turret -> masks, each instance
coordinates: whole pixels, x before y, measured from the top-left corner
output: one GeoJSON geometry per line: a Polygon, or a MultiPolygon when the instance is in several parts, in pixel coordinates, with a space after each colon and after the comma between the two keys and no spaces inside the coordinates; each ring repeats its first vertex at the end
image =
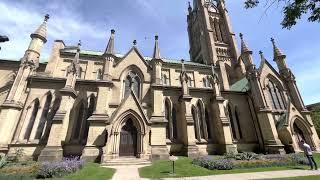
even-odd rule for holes
{"type": "Polygon", "coordinates": [[[31,39],[29,46],[21,60],[20,68],[18,72],[14,83],[10,91],[5,103],[11,102],[13,101],[17,102],[21,102],[22,100],[20,99],[22,95],[25,90],[27,83],[27,78],[38,68],[39,64],[39,59],[41,51],[42,48],[44,43],[46,43],[47,39],[46,40],[47,32],[47,22],[49,18],[49,15],[47,14],[44,19],[44,21],[38,28],[35,32],[30,35],[31,39]]]}
{"type": "Polygon", "coordinates": [[[285,59],[286,59],[286,55],[283,54],[280,49],[276,46],[275,41],[272,37],[271,40],[271,41],[273,45],[274,57],[274,61],[276,62],[279,69],[280,73],[282,73],[288,69],[285,59]]]}
{"type": "Polygon", "coordinates": [[[241,44],[241,53],[240,57],[242,60],[245,66],[247,72],[248,71],[253,71],[251,70],[255,69],[255,65],[253,64],[252,53],[252,52],[248,47],[243,38],[243,34],[241,33],[240,32],[241,44]]]}
{"type": "Polygon", "coordinates": [[[49,17],[48,13],[45,17],[43,22],[38,28],[35,32],[30,35],[31,39],[32,39],[27,50],[26,51],[24,56],[21,61],[23,62],[21,63],[26,63],[26,61],[27,61],[35,66],[36,69],[39,65],[39,59],[42,47],[47,41],[46,36],[47,38],[47,22],[49,18],[49,17]]]}
{"type": "Polygon", "coordinates": [[[162,78],[161,80],[162,72],[162,65],[163,61],[161,59],[159,44],[158,39],[159,41],[159,38],[157,34],[155,37],[155,42],[153,55],[152,62],[153,72],[152,77],[154,85],[155,84],[162,84],[162,78]]]}
{"type": "Polygon", "coordinates": [[[114,49],[114,47],[115,31],[113,28],[111,31],[111,34],[105,51],[103,56],[105,60],[104,71],[103,79],[106,80],[111,80],[112,78],[111,74],[111,70],[113,66],[115,54],[114,49]]]}
{"type": "Polygon", "coordinates": [[[307,111],[303,101],[300,93],[296,84],[295,77],[290,68],[289,69],[286,63],[286,55],[283,54],[277,46],[276,47],[275,41],[272,37],[271,39],[272,45],[273,45],[274,55],[274,60],[277,64],[279,70],[279,74],[286,84],[287,87],[293,103],[296,107],[298,109],[301,111],[307,111]]]}

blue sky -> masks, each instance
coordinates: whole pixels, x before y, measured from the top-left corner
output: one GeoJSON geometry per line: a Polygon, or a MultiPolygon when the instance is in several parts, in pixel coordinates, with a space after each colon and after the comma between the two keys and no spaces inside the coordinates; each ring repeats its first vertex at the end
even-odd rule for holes
{"type": "MultiPolygon", "coordinates": [[[[96,0],[89,1],[85,0],[53,0],[49,1],[41,0],[0,0],[0,25],[1,23],[0,34],[9,36],[11,41],[1,45],[0,58],[17,59],[21,58],[30,41],[29,35],[42,23],[44,14],[49,13],[51,17],[48,24],[48,41],[45,45],[41,57],[42,61],[48,59],[54,39],[63,39],[67,45],[75,45],[80,38],[83,44],[82,48],[86,49],[104,51],[112,27],[116,30],[116,52],[125,53],[130,49],[135,38],[138,42],[138,47],[145,56],[152,56],[155,33],[160,36],[161,53],[163,57],[178,59],[189,59],[189,48],[186,19],[187,9],[187,0],[96,0]]],[[[265,13],[265,6],[247,11],[243,7],[243,0],[227,0],[227,8],[231,18],[233,29],[236,34],[243,33],[250,48],[254,51],[255,63],[259,65],[258,51],[262,50],[269,61],[274,65],[270,37],[274,37],[278,45],[287,56],[287,63],[292,69],[296,76],[298,85],[306,104],[320,102],[320,74],[319,70],[320,62],[320,38],[319,34],[320,24],[312,23],[302,20],[290,30],[282,29],[280,25],[281,19],[281,5],[270,9],[265,13]]]]}

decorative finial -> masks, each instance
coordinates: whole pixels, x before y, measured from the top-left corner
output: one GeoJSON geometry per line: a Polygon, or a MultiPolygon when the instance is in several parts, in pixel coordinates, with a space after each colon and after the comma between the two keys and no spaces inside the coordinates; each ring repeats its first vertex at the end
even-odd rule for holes
{"type": "Polygon", "coordinates": [[[285,55],[281,52],[281,51],[276,45],[274,38],[271,38],[271,41],[273,45],[274,55],[274,60],[277,60],[278,58],[283,59],[287,56],[285,55]]]}
{"type": "Polygon", "coordinates": [[[48,13],[47,15],[46,13],[44,21],[47,22],[50,17],[48,13]]]}
{"type": "Polygon", "coordinates": [[[113,28],[111,31],[111,34],[115,34],[115,30],[113,28]]]}
{"type": "Polygon", "coordinates": [[[247,53],[245,52],[253,53],[251,51],[246,44],[243,38],[243,34],[241,33],[239,34],[241,41],[241,53],[247,53]]]}
{"type": "Polygon", "coordinates": [[[243,34],[241,32],[239,35],[241,39],[242,41],[243,39],[243,34]]]}
{"type": "Polygon", "coordinates": [[[134,46],[138,45],[137,44],[137,40],[134,40],[133,43],[134,46]]]}
{"type": "Polygon", "coordinates": [[[79,40],[78,45],[79,48],[81,45],[81,40],[79,40]]]}
{"type": "Polygon", "coordinates": [[[159,38],[159,36],[157,34],[155,37],[155,40],[158,40],[159,38]]]}
{"type": "Polygon", "coordinates": [[[263,53],[260,49],[259,53],[261,58],[261,60],[265,60],[265,58],[263,53]]]}
{"type": "Polygon", "coordinates": [[[181,68],[182,72],[183,72],[187,71],[185,69],[185,63],[184,65],[185,60],[183,59],[181,59],[181,63],[182,67],[181,66],[182,70],[181,68]]]}
{"type": "Polygon", "coordinates": [[[275,45],[275,41],[274,38],[271,37],[271,41],[273,45],[275,45]]]}

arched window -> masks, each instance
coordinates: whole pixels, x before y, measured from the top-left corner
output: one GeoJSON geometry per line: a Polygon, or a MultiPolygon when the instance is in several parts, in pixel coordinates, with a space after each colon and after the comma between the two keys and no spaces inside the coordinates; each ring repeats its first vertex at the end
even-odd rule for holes
{"type": "Polygon", "coordinates": [[[176,118],[177,114],[176,109],[174,106],[172,109],[172,133],[173,131],[172,135],[172,139],[177,139],[178,137],[177,130],[178,132],[177,127],[178,127],[177,124],[177,116],[176,118]]]}
{"type": "Polygon", "coordinates": [[[234,140],[238,140],[242,138],[242,132],[240,127],[240,123],[239,114],[236,106],[232,109],[229,103],[227,108],[228,112],[228,117],[231,125],[232,135],[232,136],[234,140]]]}
{"type": "Polygon", "coordinates": [[[39,106],[40,104],[39,99],[36,99],[33,103],[31,107],[29,109],[27,114],[27,118],[29,118],[27,122],[28,122],[28,126],[27,127],[24,135],[24,139],[25,139],[29,140],[33,126],[38,112],[39,106]]]}
{"type": "Polygon", "coordinates": [[[207,127],[207,129],[208,139],[212,139],[212,135],[211,128],[210,129],[211,125],[209,114],[206,108],[205,113],[205,119],[207,127]]]}
{"type": "Polygon", "coordinates": [[[171,131],[172,127],[171,129],[172,126],[171,125],[172,122],[171,121],[170,113],[171,115],[170,105],[167,99],[165,102],[165,117],[168,123],[167,122],[166,131],[166,137],[167,139],[171,139],[172,136],[170,135],[172,134],[171,131]]]}
{"type": "Polygon", "coordinates": [[[51,93],[49,93],[46,98],[46,100],[44,104],[42,112],[39,123],[37,129],[35,136],[35,139],[40,139],[42,135],[43,130],[46,122],[47,122],[49,110],[50,110],[51,100],[52,102],[52,97],[51,93]]]}
{"type": "Polygon", "coordinates": [[[231,124],[232,135],[233,139],[237,139],[236,136],[237,133],[236,132],[235,125],[233,117],[231,108],[229,104],[228,105],[228,114],[229,120],[231,124]]]}
{"type": "Polygon", "coordinates": [[[206,129],[205,130],[206,125],[205,124],[204,113],[202,105],[201,106],[200,102],[198,102],[197,107],[198,120],[199,124],[200,132],[200,138],[203,139],[208,139],[205,137],[205,133],[206,129]]]}
{"type": "Polygon", "coordinates": [[[176,110],[174,107],[173,109],[170,102],[167,98],[165,101],[165,117],[168,122],[166,128],[166,138],[172,140],[170,141],[177,139],[177,127],[176,114],[176,110]]]}
{"type": "Polygon", "coordinates": [[[85,119],[83,119],[83,121],[81,129],[81,141],[82,139],[84,144],[85,144],[87,140],[89,128],[88,118],[92,116],[95,109],[96,101],[94,94],[93,95],[92,93],[88,99],[88,107],[85,119]]]}
{"type": "Polygon", "coordinates": [[[126,79],[124,81],[124,97],[128,96],[130,94],[131,90],[132,88],[132,90],[139,99],[141,96],[141,80],[137,73],[130,71],[126,77],[126,79]]]}
{"type": "Polygon", "coordinates": [[[238,109],[239,108],[235,107],[235,118],[237,126],[239,136],[238,134],[239,137],[237,138],[240,139],[242,138],[242,131],[240,126],[240,122],[238,109]]]}
{"type": "Polygon", "coordinates": [[[284,99],[283,93],[278,86],[269,79],[267,86],[267,90],[268,96],[270,99],[270,101],[272,109],[285,109],[286,107],[286,105],[284,99]]]}
{"type": "Polygon", "coordinates": [[[200,141],[199,128],[197,113],[197,111],[195,107],[193,105],[192,110],[192,116],[194,121],[194,125],[195,137],[198,141],[200,141]]]}
{"type": "Polygon", "coordinates": [[[102,74],[102,70],[100,69],[98,69],[97,72],[96,77],[97,75],[96,79],[98,80],[102,80],[103,76],[102,74]]]}
{"type": "Polygon", "coordinates": [[[80,103],[75,110],[74,116],[75,114],[74,120],[74,124],[72,133],[71,140],[74,141],[80,140],[80,133],[82,125],[83,119],[85,118],[86,114],[86,109],[85,104],[84,102],[80,102],[80,103]]]}

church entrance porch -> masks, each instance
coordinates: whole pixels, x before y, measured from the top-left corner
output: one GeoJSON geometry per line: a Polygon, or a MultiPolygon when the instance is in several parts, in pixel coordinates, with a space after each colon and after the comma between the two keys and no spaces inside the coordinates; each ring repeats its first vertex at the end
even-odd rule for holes
{"type": "Polygon", "coordinates": [[[120,139],[119,152],[119,156],[137,156],[137,130],[135,126],[133,124],[132,119],[128,119],[125,124],[122,128],[120,134],[120,139]]]}
{"type": "Polygon", "coordinates": [[[107,131],[110,132],[106,145],[103,150],[104,151],[102,159],[102,162],[105,163],[115,160],[124,159],[150,159],[150,152],[148,144],[149,136],[145,133],[150,131],[150,130],[146,123],[139,114],[132,110],[125,111],[127,112],[122,113],[112,121],[112,123],[107,127],[107,131]]]}

